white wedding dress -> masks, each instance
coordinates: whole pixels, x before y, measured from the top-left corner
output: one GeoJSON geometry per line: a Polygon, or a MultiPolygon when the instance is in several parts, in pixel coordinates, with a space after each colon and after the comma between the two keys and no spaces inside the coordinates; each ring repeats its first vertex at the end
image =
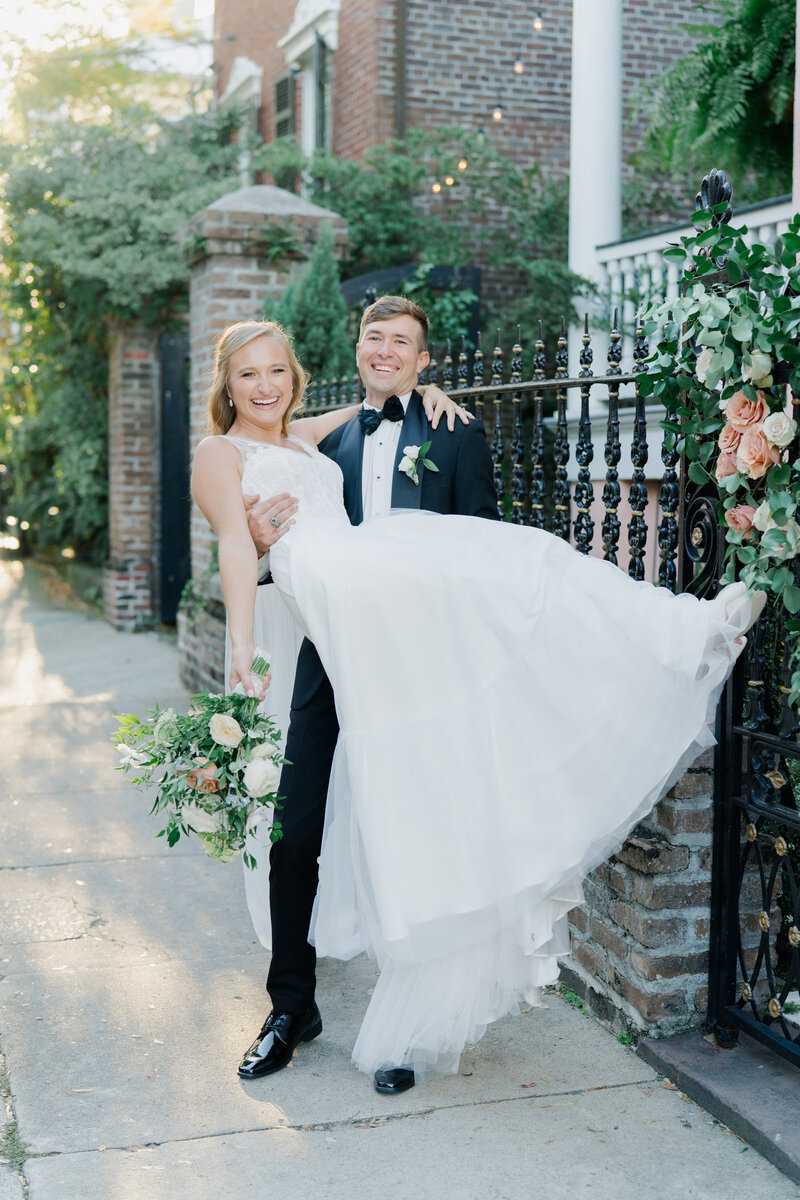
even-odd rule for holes
{"type": "Polygon", "coordinates": [[[618,849],[625,837],[712,738],[708,725],[721,687],[741,649],[752,606],[741,584],[709,603],[633,581],[619,568],[581,554],[544,531],[467,517],[400,511],[353,528],[342,505],[342,472],[331,460],[292,437],[292,449],[234,439],[243,454],[243,491],[265,495],[288,491],[300,499],[296,526],[271,550],[272,577],[298,623],[314,642],[334,688],[340,732],[330,789],[311,939],[319,954],[349,958],[365,950],[377,959],[381,972],[353,1052],[359,1070],[411,1065],[419,1078],[457,1070],[459,1053],[495,1020],[558,979],[557,957],[569,951],[566,913],[582,901],[582,876],[618,849]]]}

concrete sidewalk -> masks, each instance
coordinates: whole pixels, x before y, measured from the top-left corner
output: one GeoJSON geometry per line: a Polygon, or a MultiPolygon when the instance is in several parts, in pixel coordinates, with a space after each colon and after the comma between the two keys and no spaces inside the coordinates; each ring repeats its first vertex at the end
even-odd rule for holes
{"type": "Polygon", "coordinates": [[[240,864],[215,863],[184,843],[171,852],[156,838],[146,802],[114,768],[118,759],[108,739],[115,712],[143,710],[154,702],[184,705],[174,644],[157,634],[119,635],[59,587],[55,573],[5,561],[0,564],[0,724],[5,770],[0,805],[0,1051],[7,1120],[0,1169],[0,1200],[251,1200],[256,1196],[361,1200],[378,1195],[400,1200],[525,1200],[582,1196],[623,1200],[657,1197],[769,1200],[800,1195],[795,1184],[659,1076],[597,1024],[553,994],[549,1008],[502,1020],[463,1057],[461,1075],[419,1087],[396,1099],[380,1097],[349,1063],[349,1053],[376,974],[370,961],[321,963],[319,998],[325,1031],[276,1076],[244,1084],[236,1075],[238,1060],[265,1016],[265,956],[249,925],[240,864]]]}

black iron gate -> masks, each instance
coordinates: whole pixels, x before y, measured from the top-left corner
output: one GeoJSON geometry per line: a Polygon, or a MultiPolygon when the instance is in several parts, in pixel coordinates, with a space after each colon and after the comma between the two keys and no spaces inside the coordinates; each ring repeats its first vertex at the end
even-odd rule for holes
{"type": "Polygon", "coordinates": [[[159,617],[163,623],[175,623],[182,589],[190,574],[190,545],[189,538],[190,504],[189,480],[190,464],[188,361],[188,339],[183,334],[171,333],[162,335],[160,343],[162,390],[161,400],[160,525],[159,560],[159,617]]]}
{"type": "MultiPolygon", "coordinates": [[[[731,1045],[742,1030],[800,1067],[800,893],[797,886],[800,875],[800,750],[797,708],[789,703],[789,670],[784,612],[770,604],[748,638],[748,647],[726,689],[719,708],[715,762],[715,818],[713,847],[712,912],[708,1019],[721,1045],[731,1045]]],[[[693,526],[686,524],[686,540],[691,540],[693,526]]]]}

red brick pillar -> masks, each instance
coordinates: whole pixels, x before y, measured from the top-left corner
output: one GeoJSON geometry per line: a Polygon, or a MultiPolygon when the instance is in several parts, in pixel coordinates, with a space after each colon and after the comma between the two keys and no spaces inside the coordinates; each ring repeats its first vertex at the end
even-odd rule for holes
{"type": "Polygon", "coordinates": [[[153,617],[153,582],[158,493],[158,404],[160,375],[157,334],[145,325],[119,325],[112,329],[109,368],[109,556],[103,575],[104,612],[107,620],[117,629],[132,629],[153,617]]]}
{"type": "MultiPolygon", "coordinates": [[[[271,186],[258,185],[226,195],[193,218],[189,225],[187,242],[191,247],[190,260],[191,452],[206,433],[206,396],[213,360],[215,339],[229,323],[261,317],[266,297],[279,300],[312,251],[321,221],[331,221],[337,246],[344,247],[348,230],[344,219],[293,194],[271,186]],[[276,229],[294,233],[295,252],[276,261],[270,255],[276,229]]],[[[187,686],[223,690],[224,620],[218,577],[214,575],[215,540],[202,514],[194,507],[191,522],[192,598],[183,605],[178,618],[178,639],[182,677],[187,686]]]]}

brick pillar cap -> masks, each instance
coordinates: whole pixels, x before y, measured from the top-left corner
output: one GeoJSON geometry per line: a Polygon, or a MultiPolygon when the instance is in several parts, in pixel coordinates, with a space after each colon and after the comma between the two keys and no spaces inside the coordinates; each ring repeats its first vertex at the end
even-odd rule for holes
{"type": "Polygon", "coordinates": [[[259,214],[265,216],[298,216],[341,221],[340,214],[314,204],[304,198],[286,190],[270,185],[252,185],[224,195],[210,205],[206,211],[245,214],[259,214]]]}

